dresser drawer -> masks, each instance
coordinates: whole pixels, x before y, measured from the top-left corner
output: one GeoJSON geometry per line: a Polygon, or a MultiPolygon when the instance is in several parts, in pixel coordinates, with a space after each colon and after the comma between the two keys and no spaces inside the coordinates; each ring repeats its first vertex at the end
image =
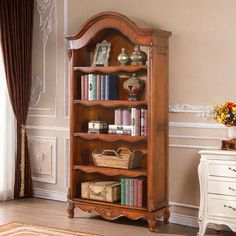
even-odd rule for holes
{"type": "Polygon", "coordinates": [[[233,162],[224,163],[226,162],[222,163],[209,163],[209,175],[212,176],[218,176],[223,177],[236,178],[236,164],[235,162],[231,163],[233,162]]]}
{"type": "Polygon", "coordinates": [[[211,194],[208,194],[208,216],[215,217],[219,217],[232,218],[236,219],[236,197],[229,197],[211,194]]]}
{"type": "Polygon", "coordinates": [[[208,193],[216,194],[227,195],[236,196],[236,182],[226,181],[219,181],[209,180],[208,183],[208,193]]]}

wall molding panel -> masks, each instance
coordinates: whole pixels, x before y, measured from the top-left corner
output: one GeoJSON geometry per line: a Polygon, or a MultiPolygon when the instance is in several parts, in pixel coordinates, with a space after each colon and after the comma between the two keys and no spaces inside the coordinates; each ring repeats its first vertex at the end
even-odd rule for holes
{"type": "Polygon", "coordinates": [[[69,132],[69,128],[64,126],[49,126],[33,125],[27,125],[26,128],[30,130],[42,130],[53,131],[68,132],[69,132]]]}
{"type": "Polygon", "coordinates": [[[212,113],[213,107],[209,106],[196,105],[186,104],[174,104],[169,106],[169,112],[174,113],[192,113],[199,117],[206,119],[208,118],[212,118],[211,111],[212,113]]]}
{"type": "Polygon", "coordinates": [[[56,103],[57,99],[56,95],[57,83],[57,0],[35,0],[36,9],[35,13],[37,14],[36,17],[38,23],[38,27],[35,27],[35,37],[42,39],[40,40],[34,40],[34,57],[38,59],[33,65],[33,73],[31,95],[29,113],[29,117],[56,118],[56,103]],[[45,102],[45,97],[51,101],[48,106],[44,104],[45,102]],[[48,85],[49,80],[51,84],[49,89],[48,85]]]}
{"type": "Polygon", "coordinates": [[[57,170],[57,137],[52,137],[38,136],[28,135],[28,139],[29,153],[30,158],[32,167],[32,177],[33,181],[35,181],[45,183],[56,184],[57,182],[57,174],[56,176],[57,170]]]}

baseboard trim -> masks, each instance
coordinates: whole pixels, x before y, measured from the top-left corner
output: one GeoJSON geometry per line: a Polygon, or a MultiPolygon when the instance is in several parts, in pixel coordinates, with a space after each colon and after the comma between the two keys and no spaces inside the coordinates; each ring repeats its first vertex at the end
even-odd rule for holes
{"type": "Polygon", "coordinates": [[[67,194],[63,192],[48,190],[46,189],[34,188],[34,197],[39,198],[47,199],[52,200],[60,201],[65,202],[67,201],[67,194]]]}

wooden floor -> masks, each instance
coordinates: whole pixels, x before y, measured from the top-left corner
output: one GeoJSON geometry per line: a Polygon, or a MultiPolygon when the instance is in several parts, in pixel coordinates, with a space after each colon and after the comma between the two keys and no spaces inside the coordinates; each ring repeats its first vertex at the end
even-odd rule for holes
{"type": "MultiPolygon", "coordinates": [[[[66,203],[59,202],[39,199],[31,199],[17,200],[1,203],[0,204],[0,225],[12,222],[18,222],[42,226],[53,227],[78,231],[82,232],[93,233],[106,236],[152,236],[158,233],[150,233],[146,227],[146,223],[144,220],[132,221],[125,218],[122,218],[112,222],[107,221],[95,215],[83,212],[77,209],[75,212],[75,218],[71,219],[67,218],[66,209],[66,203]]],[[[159,222],[157,232],[161,235],[165,233],[170,235],[173,234],[187,235],[191,236],[196,235],[198,229],[173,224],[165,225],[159,222]]],[[[221,232],[217,234],[214,230],[208,230],[208,235],[219,235],[230,236],[236,235],[231,232],[221,232]]]]}

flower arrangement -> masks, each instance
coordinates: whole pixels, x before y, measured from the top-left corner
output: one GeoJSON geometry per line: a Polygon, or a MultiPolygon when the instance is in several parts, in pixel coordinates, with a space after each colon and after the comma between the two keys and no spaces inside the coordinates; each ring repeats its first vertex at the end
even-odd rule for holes
{"type": "Polygon", "coordinates": [[[215,120],[219,123],[221,123],[227,126],[227,127],[236,126],[236,103],[226,101],[224,104],[220,105],[215,105],[213,112],[213,116],[215,120]]]}

